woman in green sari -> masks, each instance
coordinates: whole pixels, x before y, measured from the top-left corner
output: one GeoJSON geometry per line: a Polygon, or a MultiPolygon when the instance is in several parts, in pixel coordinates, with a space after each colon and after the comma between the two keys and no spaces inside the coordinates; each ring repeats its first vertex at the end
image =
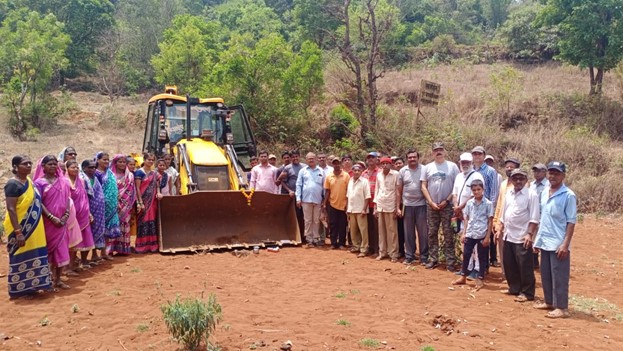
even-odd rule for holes
{"type": "Polygon", "coordinates": [[[4,188],[6,200],[7,213],[5,217],[4,226],[5,233],[9,233],[7,247],[9,258],[8,288],[10,299],[34,294],[42,290],[51,289],[52,282],[48,262],[48,252],[46,246],[46,239],[42,217],[42,210],[41,197],[28,176],[32,169],[32,162],[27,156],[15,156],[12,160],[12,171],[15,177],[8,181],[4,188]]]}

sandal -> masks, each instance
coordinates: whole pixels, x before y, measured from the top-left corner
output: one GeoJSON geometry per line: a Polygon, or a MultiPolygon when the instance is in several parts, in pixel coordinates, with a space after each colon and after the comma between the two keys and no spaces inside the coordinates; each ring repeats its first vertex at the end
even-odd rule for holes
{"type": "Polygon", "coordinates": [[[103,258],[104,260],[113,261],[114,259],[112,256],[108,255],[107,256],[103,256],[103,258]]]}
{"type": "Polygon", "coordinates": [[[535,303],[533,306],[534,309],[543,310],[553,310],[554,308],[553,306],[548,304],[544,302],[539,302],[541,303],[535,303]]]}
{"type": "Polygon", "coordinates": [[[73,270],[69,270],[65,272],[64,275],[70,277],[74,277],[79,276],[79,274],[73,270]]]}
{"type": "Polygon", "coordinates": [[[525,295],[521,294],[517,296],[516,296],[514,300],[515,302],[519,302],[521,303],[529,301],[527,297],[525,295]]]}
{"type": "Polygon", "coordinates": [[[56,284],[55,283],[55,287],[61,288],[62,289],[66,289],[66,290],[71,288],[70,286],[65,283],[61,281],[56,284]]]}
{"type": "Polygon", "coordinates": [[[545,317],[554,319],[563,318],[568,318],[570,317],[570,313],[566,310],[559,309],[555,309],[555,310],[548,312],[545,316],[545,317]]]}

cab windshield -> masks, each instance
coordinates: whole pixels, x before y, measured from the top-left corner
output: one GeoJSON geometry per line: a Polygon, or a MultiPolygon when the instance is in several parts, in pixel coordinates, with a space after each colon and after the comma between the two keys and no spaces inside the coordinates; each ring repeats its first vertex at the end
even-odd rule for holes
{"type": "MultiPolygon", "coordinates": [[[[215,106],[200,104],[191,106],[191,126],[190,137],[200,137],[202,133],[210,130],[214,136],[213,140],[220,142],[222,139],[223,128],[221,119],[216,116],[216,110],[215,106]]],[[[187,107],[186,103],[174,103],[173,105],[165,107],[165,125],[171,142],[177,142],[186,136],[186,111],[187,107]]]]}

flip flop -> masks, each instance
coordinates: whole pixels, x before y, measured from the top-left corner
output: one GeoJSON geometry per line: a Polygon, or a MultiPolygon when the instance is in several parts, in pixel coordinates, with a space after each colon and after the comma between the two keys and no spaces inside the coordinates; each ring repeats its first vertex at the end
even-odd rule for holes
{"type": "Polygon", "coordinates": [[[65,272],[65,276],[71,277],[75,277],[80,275],[76,272],[71,270],[65,272]]]}
{"type": "Polygon", "coordinates": [[[524,303],[522,302],[527,302],[528,300],[528,299],[525,295],[521,294],[516,297],[515,297],[514,301],[517,302],[524,303]]]}
{"type": "Polygon", "coordinates": [[[533,307],[534,309],[543,310],[553,310],[554,308],[553,306],[548,304],[544,302],[539,302],[541,303],[535,303],[533,307]]]}
{"type": "Polygon", "coordinates": [[[570,317],[570,313],[568,311],[564,311],[560,309],[555,309],[555,310],[548,312],[545,316],[545,317],[554,319],[563,318],[568,318],[570,317]]]}

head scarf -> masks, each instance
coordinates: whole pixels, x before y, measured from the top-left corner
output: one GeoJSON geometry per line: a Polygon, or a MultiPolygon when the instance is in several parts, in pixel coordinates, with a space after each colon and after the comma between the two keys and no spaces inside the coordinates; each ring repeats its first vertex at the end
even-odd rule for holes
{"type": "MultiPolygon", "coordinates": [[[[43,166],[48,162],[52,160],[56,160],[58,161],[55,156],[51,155],[46,155],[48,156],[45,156],[37,162],[37,165],[35,171],[33,180],[39,179],[40,178],[44,176],[44,171],[43,166]]],[[[63,172],[60,167],[61,166],[57,166],[56,175],[57,179],[63,177],[63,172]]]]}
{"type": "MultiPolygon", "coordinates": [[[[121,159],[125,159],[127,163],[127,156],[123,154],[115,154],[110,164],[110,168],[114,175],[115,174],[116,176],[117,172],[117,162],[121,159]]],[[[130,172],[126,165],[125,174],[126,179],[127,177],[130,172]]]]}
{"type": "Polygon", "coordinates": [[[64,156],[65,158],[65,153],[66,153],[68,149],[73,149],[75,152],[75,148],[72,146],[67,146],[58,154],[57,158],[59,162],[63,162],[65,161],[64,156]]]}

